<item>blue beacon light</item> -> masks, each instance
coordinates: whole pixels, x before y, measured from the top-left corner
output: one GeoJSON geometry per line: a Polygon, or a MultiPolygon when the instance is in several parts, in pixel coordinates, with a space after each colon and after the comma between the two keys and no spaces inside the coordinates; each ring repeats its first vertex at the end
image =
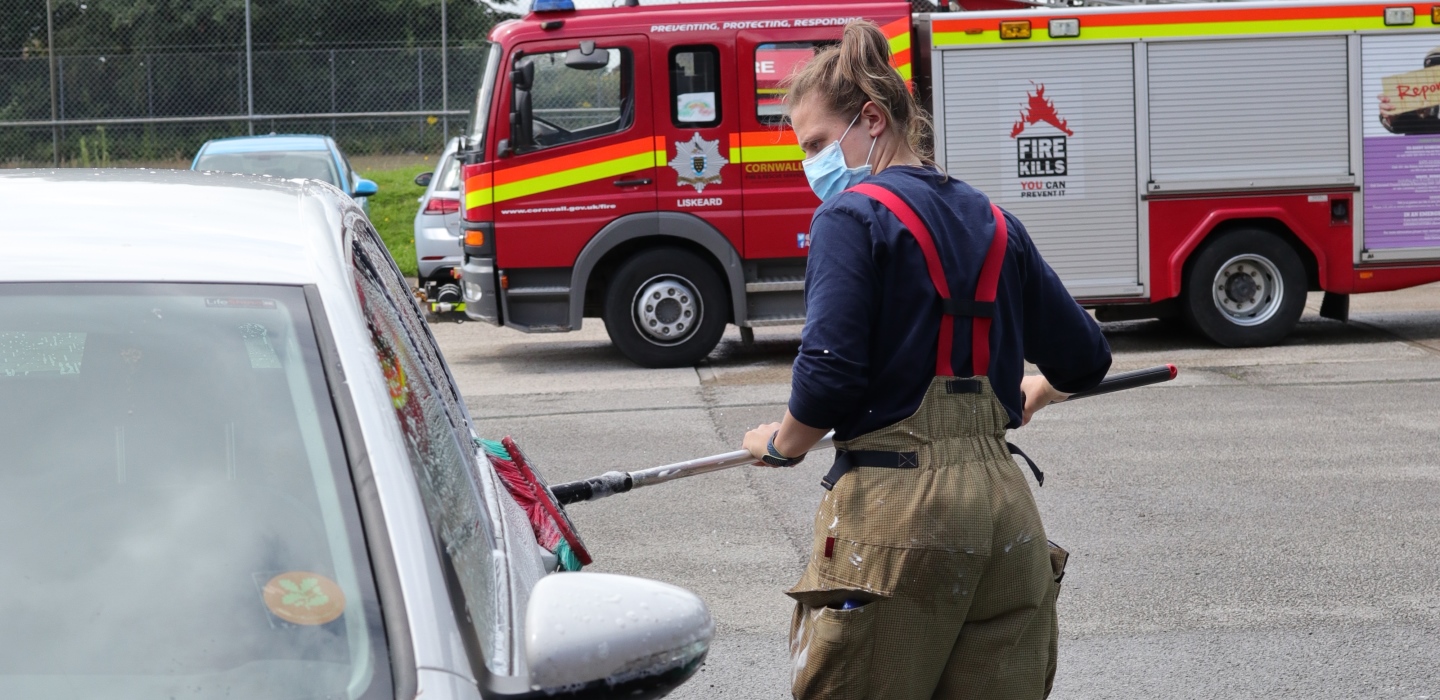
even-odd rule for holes
{"type": "Polygon", "coordinates": [[[534,0],[532,11],[535,13],[570,12],[575,10],[573,0],[534,0]]]}

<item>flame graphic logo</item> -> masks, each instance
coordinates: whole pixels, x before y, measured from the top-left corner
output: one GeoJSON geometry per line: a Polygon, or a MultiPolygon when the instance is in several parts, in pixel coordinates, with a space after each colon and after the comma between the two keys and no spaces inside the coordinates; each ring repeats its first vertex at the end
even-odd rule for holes
{"type": "Polygon", "coordinates": [[[1025,129],[1027,125],[1032,125],[1042,122],[1049,124],[1069,136],[1073,136],[1074,132],[1069,128],[1066,120],[1060,118],[1052,101],[1045,97],[1045,85],[1032,82],[1036,89],[1033,95],[1027,91],[1027,102],[1025,108],[1021,110],[1020,118],[1014,125],[1010,134],[1011,139],[1019,136],[1025,129]]]}

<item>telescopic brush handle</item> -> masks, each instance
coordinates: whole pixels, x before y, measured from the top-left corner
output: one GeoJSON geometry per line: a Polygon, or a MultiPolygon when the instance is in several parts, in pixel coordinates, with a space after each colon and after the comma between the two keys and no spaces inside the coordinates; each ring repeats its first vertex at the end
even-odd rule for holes
{"type": "Polygon", "coordinates": [[[1072,394],[1067,401],[1096,396],[1163,382],[1174,379],[1178,374],[1178,369],[1173,363],[1149,368],[1121,373],[1109,376],[1092,389],[1072,394]]]}
{"type": "MultiPolygon", "coordinates": [[[[612,471],[589,479],[561,484],[551,487],[556,499],[563,505],[584,501],[595,500],[640,487],[755,463],[754,457],[745,449],[632,472],[612,471]]],[[[1175,365],[1163,365],[1146,369],[1112,375],[1092,389],[1070,395],[1066,402],[1172,380],[1179,373],[1175,365]]],[[[813,447],[811,451],[833,447],[833,431],[828,433],[813,447]]]]}

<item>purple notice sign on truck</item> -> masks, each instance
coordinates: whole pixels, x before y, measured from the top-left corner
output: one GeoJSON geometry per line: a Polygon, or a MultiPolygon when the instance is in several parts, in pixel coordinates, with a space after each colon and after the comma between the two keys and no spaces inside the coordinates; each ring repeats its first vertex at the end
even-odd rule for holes
{"type": "Polygon", "coordinates": [[[1402,94],[1405,74],[1418,75],[1422,69],[1440,66],[1440,37],[1413,36],[1368,36],[1363,39],[1362,57],[1364,94],[1371,96],[1363,103],[1364,247],[1368,250],[1440,247],[1440,106],[1402,94]]]}
{"type": "Polygon", "coordinates": [[[1399,137],[1368,137],[1364,139],[1365,198],[1364,203],[1364,240],[1366,249],[1429,247],[1440,246],[1440,135],[1399,137]]]}

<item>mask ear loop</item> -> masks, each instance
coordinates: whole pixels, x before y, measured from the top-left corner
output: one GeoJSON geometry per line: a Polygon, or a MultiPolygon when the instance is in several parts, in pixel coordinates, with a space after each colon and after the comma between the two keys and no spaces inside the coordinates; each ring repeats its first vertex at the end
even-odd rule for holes
{"type": "MultiPolygon", "coordinates": [[[[864,165],[869,166],[872,174],[874,171],[873,167],[870,162],[874,149],[878,142],[878,137],[872,137],[872,145],[867,153],[867,157],[864,165]]],[[[855,118],[853,119],[850,127],[847,127],[846,134],[854,124],[863,114],[863,106],[862,108],[862,112],[857,114],[855,118]]],[[[841,139],[845,138],[843,133],[841,139]]]]}
{"type": "Polygon", "coordinates": [[[858,121],[859,117],[864,113],[857,113],[857,114],[852,120],[840,137],[836,139],[835,143],[838,143],[843,140],[848,133],[858,121]]]}

